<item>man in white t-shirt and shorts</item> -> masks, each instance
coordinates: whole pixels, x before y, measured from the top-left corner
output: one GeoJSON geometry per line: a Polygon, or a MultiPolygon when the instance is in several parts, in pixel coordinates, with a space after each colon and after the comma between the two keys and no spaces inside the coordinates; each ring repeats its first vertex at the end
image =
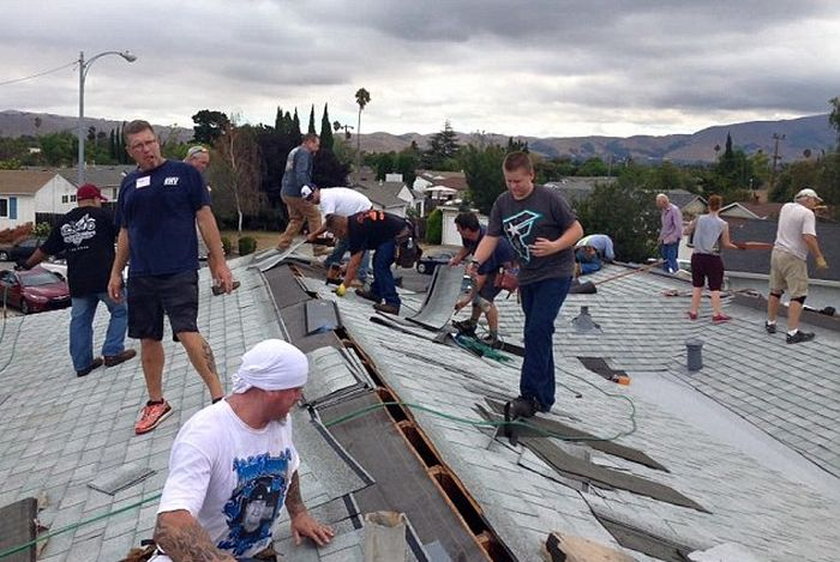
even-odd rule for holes
{"type": "Polygon", "coordinates": [[[320,546],[329,542],[334,535],[332,529],[311,517],[302,502],[298,472],[300,460],[292,439],[290,411],[299,400],[308,375],[307,357],[294,346],[281,340],[270,339],[259,343],[243,356],[241,366],[234,376],[232,393],[223,400],[199,411],[186,422],[173,443],[169,464],[169,474],[162,493],[154,536],[159,552],[152,560],[158,562],[189,560],[228,560],[271,555],[272,527],[285,504],[290,516],[292,533],[298,545],[304,536],[310,538],[320,546]]]}
{"type": "Polygon", "coordinates": [[[780,212],[776,238],[771,256],[766,331],[771,334],[776,333],[776,319],[782,294],[787,290],[790,296],[786,341],[790,344],[806,342],[814,339],[815,333],[799,331],[799,320],[808,291],[807,257],[809,252],[814,255],[817,268],[826,269],[828,265],[820,249],[816,234],[814,209],[822,200],[813,189],[805,188],[797,193],[793,202],[785,203],[780,212]]]}

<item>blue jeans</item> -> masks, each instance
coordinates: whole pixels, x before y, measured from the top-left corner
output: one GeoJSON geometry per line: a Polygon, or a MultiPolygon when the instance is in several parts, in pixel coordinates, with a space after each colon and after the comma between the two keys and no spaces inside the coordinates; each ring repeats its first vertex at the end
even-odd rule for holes
{"type": "Polygon", "coordinates": [[[571,277],[564,278],[552,278],[520,286],[521,305],[525,316],[524,337],[524,358],[521,371],[520,386],[520,393],[523,397],[536,399],[540,406],[540,411],[548,412],[555,401],[555,370],[553,352],[554,323],[571,285],[571,277]]]}
{"type": "MultiPolygon", "coordinates": [[[[344,255],[349,250],[349,242],[347,238],[338,238],[332,252],[324,261],[324,266],[328,269],[332,264],[340,265],[344,255]]],[[[358,279],[363,283],[366,281],[370,265],[370,252],[366,250],[363,253],[360,265],[357,274],[358,279]]]]}
{"type": "Polygon", "coordinates": [[[106,291],[72,298],[71,317],[69,339],[69,348],[74,368],[77,372],[85,369],[93,363],[93,331],[92,324],[99,301],[105,302],[110,314],[110,318],[105,340],[102,349],[102,355],[107,356],[119,355],[124,349],[124,340],[127,328],[127,309],[124,295],[121,303],[116,303],[109,298],[106,291]]]}
{"type": "Polygon", "coordinates": [[[673,273],[678,271],[679,267],[677,262],[677,258],[679,245],[679,241],[667,244],[663,243],[660,247],[662,259],[664,260],[663,265],[663,270],[669,273],[673,273]]]}
{"type": "Polygon", "coordinates": [[[390,267],[394,263],[396,251],[396,242],[392,239],[383,243],[376,248],[373,257],[373,267],[374,279],[371,285],[371,293],[380,299],[384,299],[385,303],[394,305],[399,307],[401,302],[396,290],[395,281],[390,267]]]}

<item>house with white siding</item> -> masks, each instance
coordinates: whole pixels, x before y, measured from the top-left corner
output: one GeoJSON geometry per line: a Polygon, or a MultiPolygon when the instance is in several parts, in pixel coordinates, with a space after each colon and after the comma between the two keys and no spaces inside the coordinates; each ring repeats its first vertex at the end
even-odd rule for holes
{"type": "Polygon", "coordinates": [[[36,213],[64,214],[76,206],[76,186],[54,171],[40,170],[0,170],[0,230],[19,226],[28,223],[36,224],[36,213]]]}

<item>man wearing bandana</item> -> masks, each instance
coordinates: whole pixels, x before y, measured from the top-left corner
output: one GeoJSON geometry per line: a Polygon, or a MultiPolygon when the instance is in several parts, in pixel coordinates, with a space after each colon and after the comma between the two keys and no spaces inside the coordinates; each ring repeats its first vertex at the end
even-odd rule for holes
{"type": "Polygon", "coordinates": [[[281,340],[270,339],[259,343],[244,355],[240,367],[233,377],[233,392],[223,400],[201,410],[186,422],[173,443],[169,465],[169,474],[162,494],[154,536],[160,553],[151,559],[157,562],[188,560],[230,560],[271,555],[271,528],[284,506],[289,511],[292,533],[297,544],[306,536],[320,546],[329,542],[334,535],[332,529],[310,516],[301,498],[298,470],[300,460],[292,440],[290,411],[299,400],[308,376],[308,362],[306,356],[294,346],[281,340]]]}

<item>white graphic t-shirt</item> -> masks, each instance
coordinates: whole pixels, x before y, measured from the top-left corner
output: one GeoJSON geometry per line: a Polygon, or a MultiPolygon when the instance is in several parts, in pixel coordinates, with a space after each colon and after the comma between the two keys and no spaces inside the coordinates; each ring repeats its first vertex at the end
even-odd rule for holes
{"type": "MultiPolygon", "coordinates": [[[[163,491],[158,513],[180,510],[188,510],[209,534],[215,545],[237,557],[252,556],[270,545],[272,525],[283,507],[290,479],[299,466],[299,458],[292,442],[291,417],[284,422],[272,422],[264,429],[256,430],[245,424],[234,412],[227,402],[223,400],[200,411],[190,418],[180,431],[173,445],[169,465],[169,474],[163,491]]],[[[168,557],[158,556],[156,562],[169,561],[168,557]]]]}

